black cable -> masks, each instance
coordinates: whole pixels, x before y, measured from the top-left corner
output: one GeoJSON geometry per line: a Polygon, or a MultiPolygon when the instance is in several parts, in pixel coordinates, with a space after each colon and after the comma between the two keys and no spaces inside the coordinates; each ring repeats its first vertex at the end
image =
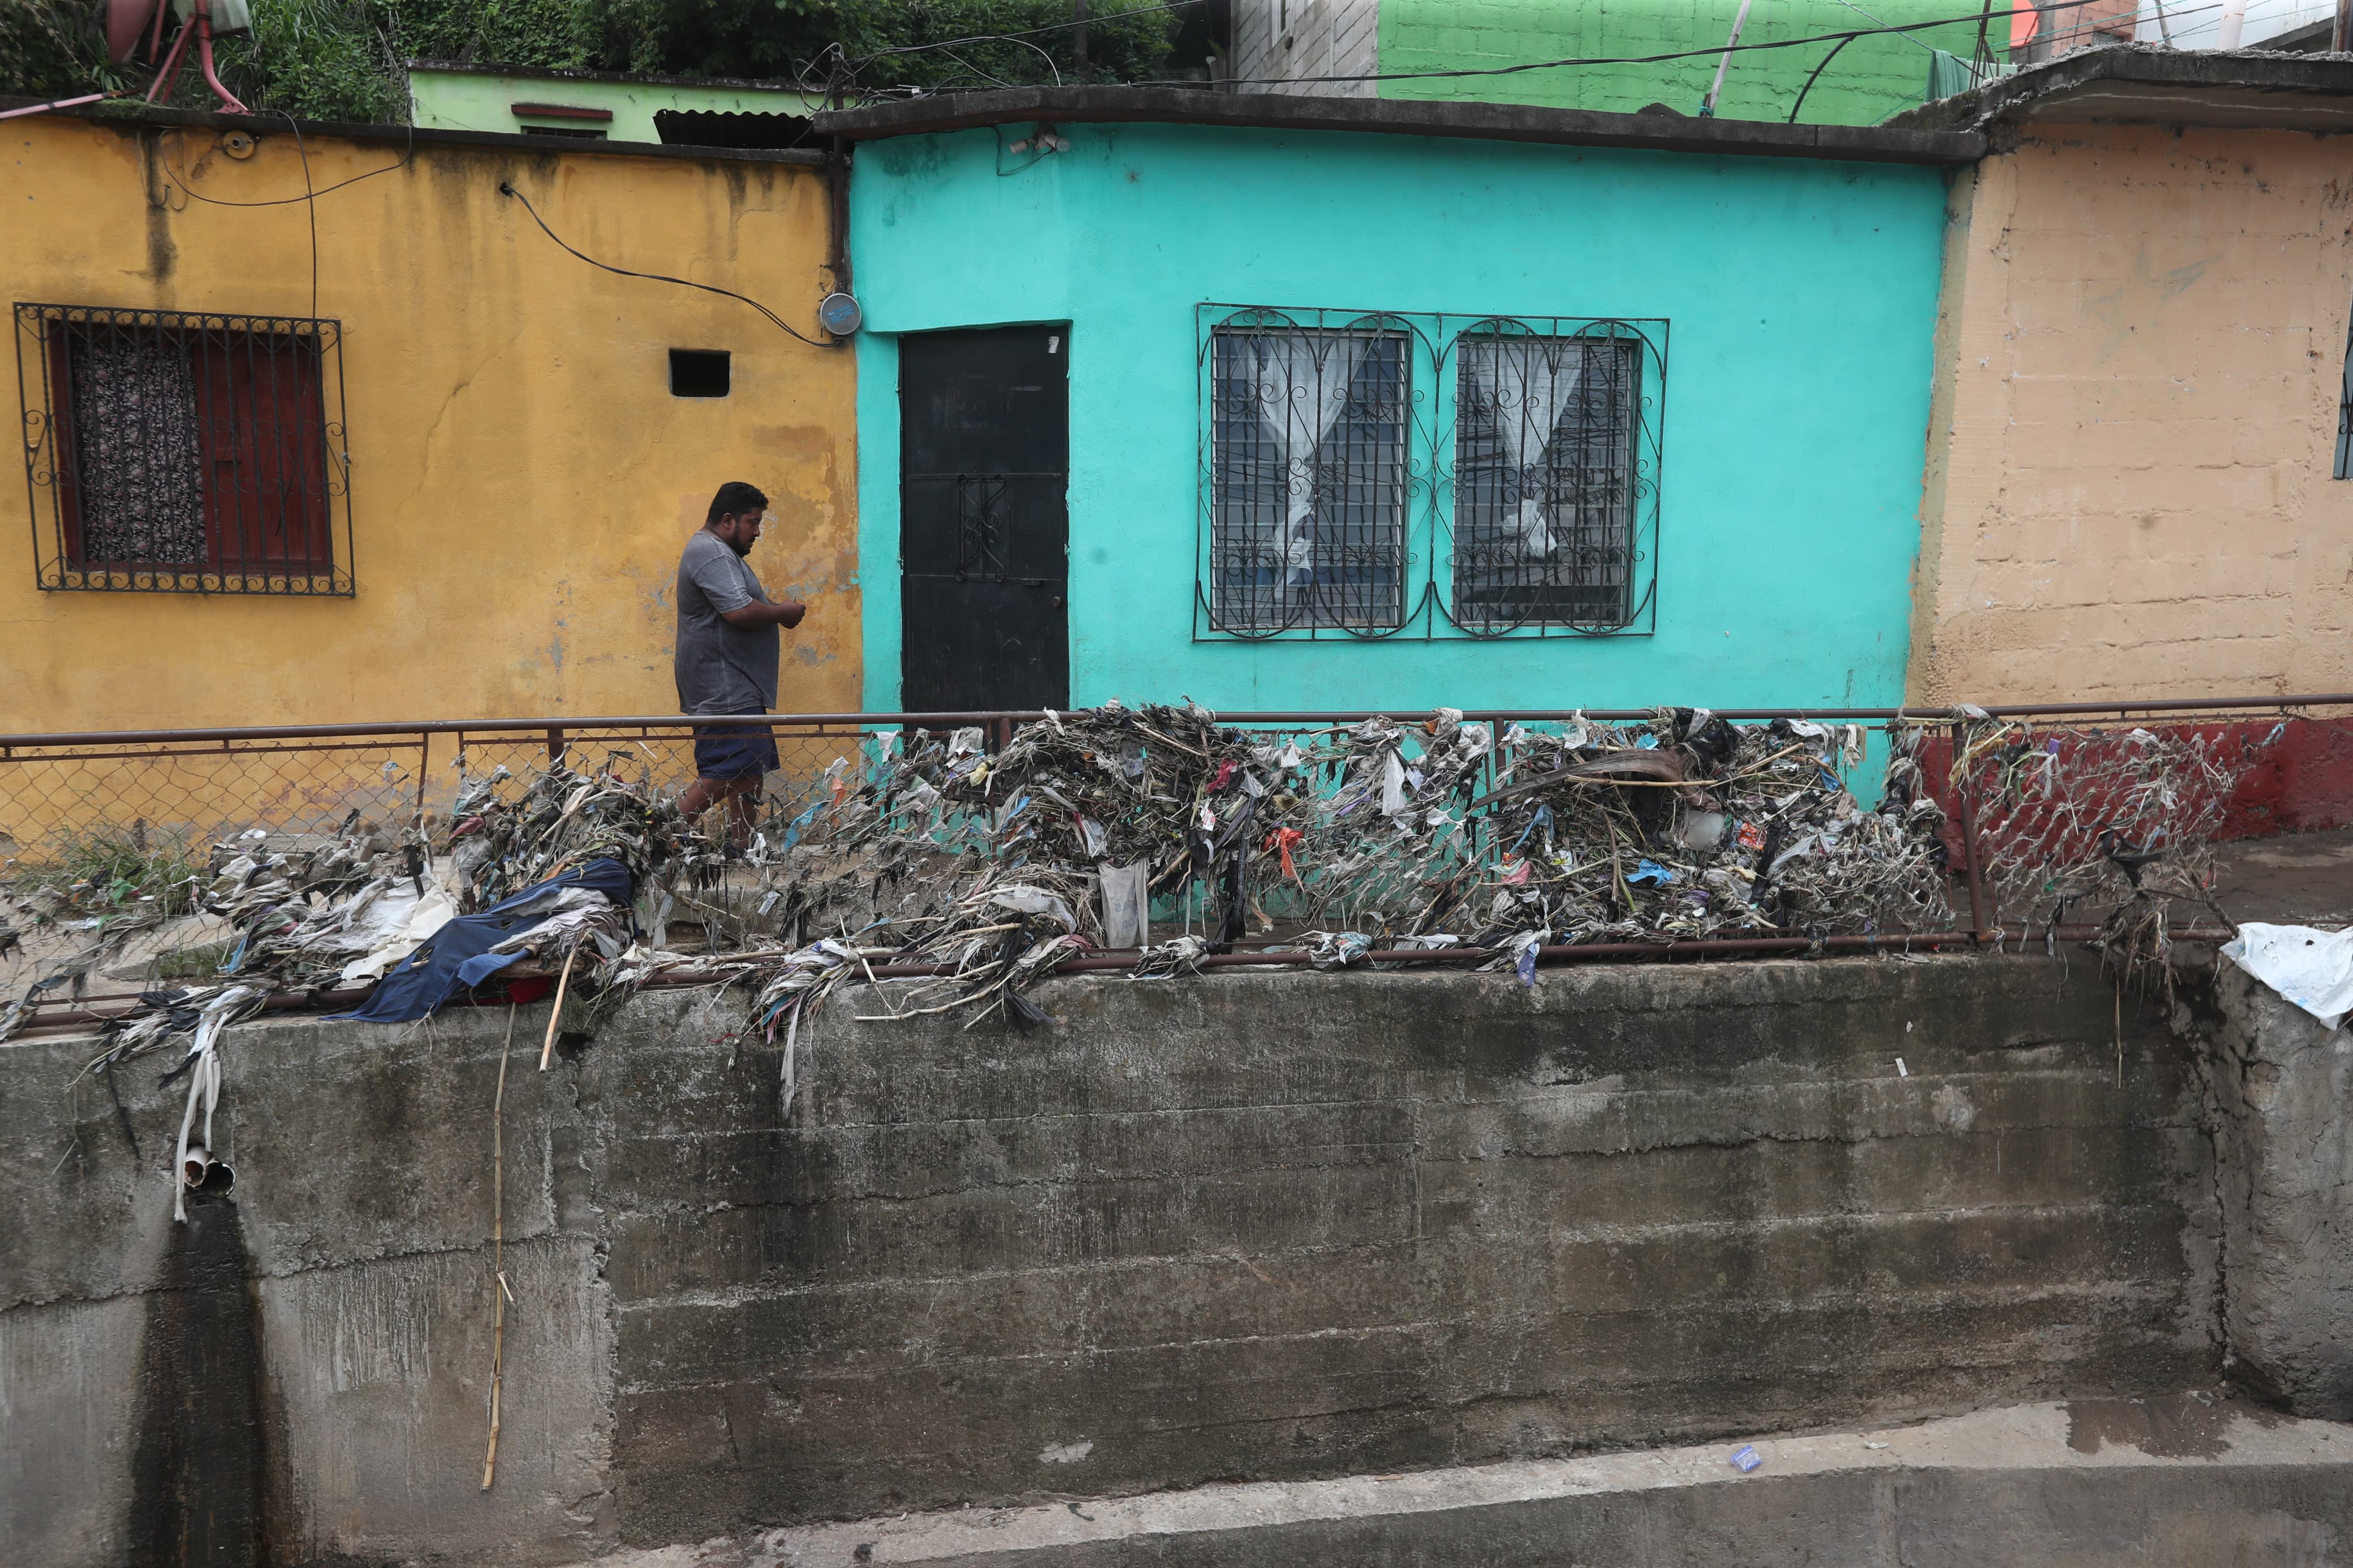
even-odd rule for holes
{"type": "MultiPolygon", "coordinates": [[[[1535,70],[1590,66],[1663,63],[1686,58],[1716,57],[1728,53],[1784,48],[1862,37],[1901,34],[1977,22],[1985,17],[2076,9],[2094,4],[2114,5],[2115,0],[2056,0],[2045,5],[2030,5],[1905,24],[1842,31],[1794,38],[1725,46],[1717,45],[1640,57],[1577,57],[1492,68],[1469,68],[1443,70],[1234,79],[1221,84],[1229,86],[1339,84],[1386,81],[1499,77],[1535,70]]],[[[1129,84],[1138,86],[1198,86],[1195,79],[1160,79],[1129,84]]],[[[2221,8],[2221,0],[2194,8],[2200,11],[2221,8]]]]}
{"type": "Polygon", "coordinates": [[[289,110],[280,110],[276,111],[285,119],[295,137],[303,172],[310,235],[311,282],[311,320],[318,320],[319,264],[316,201],[305,144],[298,122],[289,110]]]}
{"type": "Polygon", "coordinates": [[[1795,124],[1806,98],[1818,79],[1841,50],[1853,39],[1846,38],[1839,41],[1825,56],[1806,80],[1788,118],[1788,123],[1795,124]]]}
{"type": "Polygon", "coordinates": [[[1008,41],[1160,11],[1173,11],[1200,2],[1197,0],[1161,0],[1157,3],[1114,14],[1040,26],[1029,29],[944,40],[939,42],[899,47],[852,58],[845,56],[845,62],[853,66],[899,55],[990,42],[1008,41]]]}
{"type": "Polygon", "coordinates": [[[585,254],[563,240],[547,226],[528,199],[508,182],[502,181],[498,188],[501,194],[521,202],[543,233],[570,255],[597,268],[624,277],[667,282],[725,297],[748,305],[774,325],[802,342],[817,348],[839,348],[848,343],[848,338],[834,338],[823,342],[800,333],[769,308],[744,295],[727,289],[671,276],[640,272],[611,266],[585,254]]]}
{"type": "MultiPolygon", "coordinates": [[[[235,207],[264,207],[309,202],[373,177],[409,167],[413,163],[415,152],[413,122],[407,129],[407,145],[403,156],[393,163],[355,175],[322,190],[309,191],[303,196],[249,201],[240,201],[209,197],[195,192],[171,165],[168,156],[163,156],[160,160],[168,176],[190,198],[212,205],[235,207]]],[[[173,132],[185,138],[187,127],[169,127],[173,132]]]]}

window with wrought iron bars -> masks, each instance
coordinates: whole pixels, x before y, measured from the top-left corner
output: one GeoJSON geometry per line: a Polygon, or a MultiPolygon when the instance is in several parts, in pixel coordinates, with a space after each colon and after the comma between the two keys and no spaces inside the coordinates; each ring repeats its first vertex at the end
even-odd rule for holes
{"type": "Polygon", "coordinates": [[[1633,616],[1639,458],[1635,441],[1642,369],[1641,340],[1609,324],[1573,335],[1536,332],[1518,322],[1498,322],[1457,339],[1451,612],[1464,628],[1493,633],[1530,626],[1602,631],[1623,628],[1633,616]]]}
{"type": "Polygon", "coordinates": [[[1196,637],[1492,637],[1645,634],[1654,623],[1660,426],[1667,324],[1664,321],[1466,317],[1203,305],[1202,533],[1197,579],[1196,637]]]}
{"type": "Polygon", "coordinates": [[[1212,332],[1211,616],[1219,629],[1260,634],[1301,627],[1394,629],[1403,618],[1406,506],[1405,419],[1409,367],[1406,335],[1370,320],[1342,328],[1300,327],[1271,312],[1229,322],[1212,332]]]}
{"type": "Polygon", "coordinates": [[[2340,387],[2340,406],[2332,478],[2341,480],[2353,477],[2353,323],[2348,323],[2348,336],[2340,387]]]}
{"type": "Polygon", "coordinates": [[[353,592],[339,323],[324,320],[18,303],[14,311],[38,587],[58,590],[349,595],[353,592]]]}

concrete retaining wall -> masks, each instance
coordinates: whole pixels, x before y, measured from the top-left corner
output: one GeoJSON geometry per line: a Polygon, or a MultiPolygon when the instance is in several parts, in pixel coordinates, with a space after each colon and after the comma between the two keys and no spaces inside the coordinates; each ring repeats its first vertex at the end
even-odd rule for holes
{"type": "Polygon", "coordinates": [[[2353,1137],[2348,1137],[2348,1106],[2353,1106],[2353,1035],[2324,1029],[2318,1021],[2234,968],[2224,968],[2214,991],[2217,1005],[2197,1017],[2212,1047],[2204,1057],[2211,1079],[2225,1214],[2225,1327],[2236,1378],[2300,1415],[2353,1421],[2353,1345],[2346,1331],[2353,1312],[2353,1137]]]}
{"type": "Polygon", "coordinates": [[[1533,992],[1494,976],[1228,974],[1186,982],[1060,981],[1039,994],[1055,1025],[1027,1037],[958,1016],[861,1026],[874,994],[844,992],[801,1052],[802,1100],[778,1126],[776,1049],[720,1039],[738,1005],[649,995],[547,1076],[533,1070],[544,1007],[522,1010],[506,1102],[508,1365],[498,1484],[480,1491],[491,1338],[490,1143],[503,1013],[461,1013],[412,1031],[311,1023],[245,1027],[229,1041],[222,1121],[257,1359],[248,1471],[196,1467],[167,1439],[206,1398],[155,1344],[183,1344],[234,1297],[176,1278],[164,1168],[182,1100],[151,1058],[121,1080],[143,1155],[134,1163],[101,1084],[68,1094],[89,1042],[26,1041],[0,1052],[0,1141],[23,1161],[0,1219],[0,1535],[17,1563],[134,1563],[171,1499],[254,1489],[270,1561],[558,1560],[739,1528],[1021,1497],[1398,1470],[2069,1396],[2174,1391],[2218,1367],[2215,1182],[2190,1048],[2113,994],[2084,965],[1956,958],[1555,971],[1533,992]]]}

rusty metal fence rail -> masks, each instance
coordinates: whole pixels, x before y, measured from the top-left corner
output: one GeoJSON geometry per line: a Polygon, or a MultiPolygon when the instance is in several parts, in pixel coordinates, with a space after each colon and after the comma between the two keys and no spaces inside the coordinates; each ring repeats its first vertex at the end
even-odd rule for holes
{"type": "MultiPolygon", "coordinates": [[[[294,839],[380,829],[389,837],[441,825],[465,783],[501,771],[522,778],[558,759],[575,769],[614,772],[665,795],[691,783],[697,727],[756,726],[775,735],[782,765],[767,783],[764,811],[770,823],[788,822],[892,731],[975,730],[992,750],[1042,713],[1002,712],[781,715],[734,721],[658,716],[530,719],[0,735],[0,878],[69,861],[96,840],[177,847],[198,861],[216,844],[255,831],[294,839]]],[[[2086,867],[2125,866],[2182,842],[2353,821],[2353,694],[2217,700],[2180,699],[1942,710],[1885,709],[1716,710],[1735,724],[1788,721],[1866,727],[1875,739],[1844,782],[1867,808],[1877,799],[1894,734],[1900,731],[1947,816],[1953,906],[1947,930],[1909,932],[1912,941],[1982,942],[2070,931],[2086,867]]],[[[1504,729],[1650,721],[1663,710],[1472,711],[1465,717],[1504,729]]],[[[1219,722],[1276,734],[1360,722],[1364,711],[1230,712],[1219,722]]],[[[1873,946],[1879,939],[1842,935],[1828,944],[1794,936],[1680,944],[1694,952],[1873,946]]],[[[2176,927],[2176,938],[2218,933],[2212,925],[2176,927]]]]}

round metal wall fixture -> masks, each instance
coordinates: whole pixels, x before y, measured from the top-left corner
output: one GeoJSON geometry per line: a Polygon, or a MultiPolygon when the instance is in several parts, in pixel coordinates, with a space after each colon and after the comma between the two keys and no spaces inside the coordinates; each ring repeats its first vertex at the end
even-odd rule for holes
{"type": "Polygon", "coordinates": [[[834,292],[822,299],[818,310],[818,323],[826,331],[838,338],[849,336],[857,331],[862,323],[862,308],[854,297],[845,292],[834,292]]]}
{"type": "Polygon", "coordinates": [[[242,131],[232,131],[223,135],[220,143],[221,150],[233,159],[242,160],[251,158],[258,147],[258,139],[249,133],[242,131]]]}

